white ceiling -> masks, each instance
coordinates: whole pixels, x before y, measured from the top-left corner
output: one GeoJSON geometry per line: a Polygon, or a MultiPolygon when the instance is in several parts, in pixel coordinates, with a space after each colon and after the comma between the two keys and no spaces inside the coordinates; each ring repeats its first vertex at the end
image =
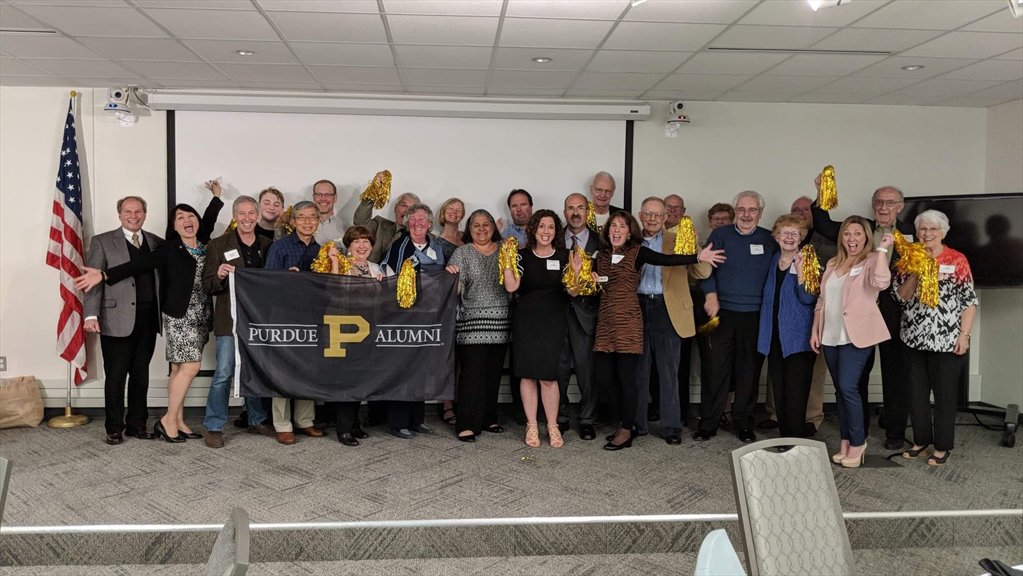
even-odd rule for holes
{"type": "Polygon", "coordinates": [[[846,5],[812,12],[804,0],[650,0],[633,7],[628,0],[0,0],[0,84],[31,86],[140,86],[144,88],[215,88],[479,96],[850,103],[987,107],[1023,97],[1023,19],[1012,19],[1005,0],[855,0],[846,5]],[[799,52],[804,50],[885,51],[892,55],[799,52]],[[775,52],[718,51],[722,48],[779,49],[775,52]],[[533,63],[535,56],[554,58],[547,64],[533,63]],[[906,65],[924,65],[919,71],[903,71],[906,65]],[[239,49],[255,51],[251,57],[237,55],[239,49]]]}

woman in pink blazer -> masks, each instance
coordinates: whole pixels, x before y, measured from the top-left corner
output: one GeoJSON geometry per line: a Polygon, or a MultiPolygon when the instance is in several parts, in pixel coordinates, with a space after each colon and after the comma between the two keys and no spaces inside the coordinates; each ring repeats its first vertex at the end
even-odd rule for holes
{"type": "Polygon", "coordinates": [[[828,263],[821,281],[821,292],[816,305],[810,344],[815,353],[822,350],[835,386],[841,437],[840,451],[831,457],[834,462],[848,468],[858,467],[862,463],[866,448],[862,401],[858,389],[858,383],[872,349],[877,343],[888,340],[890,336],[877,305],[878,293],[889,286],[891,278],[888,262],[888,251],[893,242],[892,235],[885,234],[876,250],[869,222],[860,216],[850,216],[840,226],[838,253],[828,263]]]}

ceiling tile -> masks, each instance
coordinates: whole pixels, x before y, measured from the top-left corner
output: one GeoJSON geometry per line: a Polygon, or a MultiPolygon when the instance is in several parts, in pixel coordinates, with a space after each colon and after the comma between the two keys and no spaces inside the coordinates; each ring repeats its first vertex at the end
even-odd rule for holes
{"type": "Polygon", "coordinates": [[[976,59],[953,59],[919,58],[894,56],[854,73],[853,76],[858,77],[864,76],[871,77],[906,78],[924,79],[932,77],[978,62],[976,59]],[[912,71],[905,71],[900,68],[910,65],[923,65],[923,69],[912,71]]]}
{"type": "Polygon", "coordinates": [[[717,47],[748,48],[793,49],[805,49],[829,34],[836,32],[836,28],[778,26],[759,26],[737,25],[731,27],[720,36],[713,41],[712,46],[717,47]]]}
{"type": "Polygon", "coordinates": [[[199,61],[198,57],[174,39],[148,38],[120,38],[98,37],[77,37],[78,41],[111,59],[128,58],[135,60],[199,61]]]}
{"type": "Polygon", "coordinates": [[[813,49],[834,50],[869,50],[899,52],[910,48],[927,41],[941,34],[941,31],[919,30],[888,30],[861,28],[845,28],[813,45],[813,49]]]}
{"type": "Polygon", "coordinates": [[[396,46],[398,60],[401,66],[411,67],[460,68],[469,68],[484,69],[489,68],[492,50],[488,47],[421,46],[420,46],[396,46]]]}
{"type": "Polygon", "coordinates": [[[909,95],[899,92],[894,92],[863,101],[864,104],[879,105],[909,105],[922,106],[935,105],[944,100],[949,98],[941,94],[920,95],[909,95]]]}
{"type": "Polygon", "coordinates": [[[31,29],[49,29],[51,28],[14,8],[6,5],[0,5],[0,21],[4,29],[16,29],[20,30],[31,29]]]}
{"type": "Polygon", "coordinates": [[[996,59],[1023,60],[1023,48],[1015,50],[1001,54],[994,57],[996,59]]]}
{"type": "Polygon", "coordinates": [[[69,35],[153,37],[167,37],[166,33],[137,10],[130,8],[112,8],[77,6],[49,6],[19,5],[19,8],[38,20],[50,25],[69,35]]]}
{"type": "Polygon", "coordinates": [[[1023,80],[1018,80],[997,85],[993,87],[977,91],[969,94],[970,96],[981,97],[1004,97],[1010,99],[1018,99],[1023,98],[1023,80]]]}
{"type": "Polygon", "coordinates": [[[733,91],[735,90],[726,93],[719,98],[720,101],[741,102],[787,102],[801,95],[801,92],[788,92],[768,93],[733,91]]]}
{"type": "Polygon", "coordinates": [[[194,9],[197,10],[212,9],[223,10],[243,10],[252,11],[256,10],[255,5],[249,0],[203,0],[199,2],[195,0],[134,0],[135,3],[144,8],[194,9]]]}
{"type": "Polygon", "coordinates": [[[356,13],[379,14],[377,0],[346,0],[342,1],[334,0],[259,0],[260,5],[266,10],[273,11],[321,12],[328,13],[356,13]]]}
{"type": "Polygon", "coordinates": [[[446,16],[406,16],[398,15],[387,17],[393,40],[396,44],[425,44],[493,46],[497,30],[498,18],[446,16]]]}
{"type": "Polygon", "coordinates": [[[227,39],[250,40],[278,40],[277,35],[263,16],[257,12],[214,10],[187,10],[153,9],[148,13],[179,38],[211,39],[220,40],[227,39]]]}
{"type": "Polygon", "coordinates": [[[761,75],[739,86],[736,90],[743,91],[752,91],[768,93],[793,92],[806,92],[816,89],[838,79],[834,76],[773,76],[761,75]]]}
{"type": "Polygon", "coordinates": [[[712,91],[720,92],[732,89],[751,79],[753,75],[707,74],[674,74],[669,76],[656,86],[656,90],[681,90],[712,91]]]}
{"type": "MultiPolygon", "coordinates": [[[[902,0],[890,3],[853,24],[854,27],[946,30],[954,29],[1005,8],[1005,3],[1000,0],[941,0],[940,6],[928,0],[902,0]]],[[[855,7],[856,1],[849,5],[855,7]]],[[[841,6],[839,10],[846,9],[841,6]]]]}
{"type": "Polygon", "coordinates": [[[783,75],[806,76],[820,75],[843,76],[885,59],[885,56],[848,55],[843,54],[796,54],[765,73],[772,75],[783,75]]]}
{"type": "Polygon", "coordinates": [[[384,8],[387,14],[445,15],[456,16],[500,16],[503,0],[431,0],[427,2],[420,0],[384,0],[384,8]]]}
{"type": "Polygon", "coordinates": [[[995,97],[986,97],[960,96],[939,102],[941,106],[966,107],[973,107],[984,108],[999,105],[1011,101],[1010,99],[995,97]]]}
{"type": "Polygon", "coordinates": [[[556,2],[548,0],[508,0],[506,15],[510,17],[543,18],[556,18],[594,20],[616,20],[630,3],[626,0],[574,0],[570,2],[556,2]]]}
{"type": "Polygon", "coordinates": [[[1023,46],[1023,35],[1015,34],[975,32],[951,32],[907,51],[902,55],[913,56],[952,58],[988,58],[1023,46]]]}
{"type": "Polygon", "coordinates": [[[987,60],[945,74],[940,78],[955,79],[996,80],[1008,81],[1023,78],[1023,65],[1016,61],[1008,60],[987,60]]]}
{"type": "Polygon", "coordinates": [[[26,61],[51,73],[66,76],[98,78],[135,78],[136,74],[114,63],[103,60],[43,59],[27,59],[26,61]]]}
{"type": "Polygon", "coordinates": [[[588,71],[599,72],[632,72],[665,73],[673,71],[683,62],[692,56],[692,52],[653,52],[602,50],[597,52],[593,60],[587,68],[588,71]]]}
{"type": "Polygon", "coordinates": [[[996,81],[961,80],[941,79],[929,79],[900,90],[894,93],[909,95],[939,95],[947,98],[967,94],[995,86],[1002,82],[996,81]]]}
{"type": "Polygon", "coordinates": [[[376,67],[352,67],[330,66],[309,66],[310,70],[321,83],[354,83],[377,84],[401,84],[396,68],[376,67]]]}
{"type": "Polygon", "coordinates": [[[526,88],[514,86],[505,86],[501,87],[491,87],[485,92],[489,96],[504,96],[527,97],[560,97],[564,94],[564,89],[537,88],[526,88]]]}
{"type": "Polygon", "coordinates": [[[284,43],[279,41],[235,40],[185,40],[186,44],[209,61],[217,63],[238,63],[253,64],[257,63],[280,64],[290,64],[298,62],[284,43]],[[236,53],[240,49],[249,50],[255,53],[251,56],[243,56],[236,53]]]}
{"type": "Polygon", "coordinates": [[[293,12],[273,12],[269,15],[289,41],[373,42],[386,43],[387,38],[380,15],[358,14],[340,14],[293,12]]]}
{"type": "Polygon", "coordinates": [[[523,19],[504,19],[500,40],[500,46],[567,48],[596,48],[613,24],[607,21],[558,20],[523,19]]]}
{"type": "Polygon", "coordinates": [[[613,32],[603,47],[611,49],[624,49],[692,51],[700,49],[727,27],[723,25],[713,24],[622,22],[613,32]]]}
{"type": "MultiPolygon", "coordinates": [[[[218,80],[188,79],[176,79],[165,84],[166,88],[177,89],[206,88],[217,88],[228,89],[241,87],[241,84],[225,78],[218,80]]],[[[150,87],[148,82],[159,82],[157,81],[147,81],[147,88],[150,87]]]]}
{"type": "MultiPolygon", "coordinates": [[[[68,86],[72,83],[68,79],[52,76],[45,77],[43,76],[26,76],[6,75],[0,74],[0,86],[68,86]]],[[[79,84],[83,86],[86,84],[79,84]]]]}
{"type": "Polygon", "coordinates": [[[1023,18],[1013,18],[1007,17],[1006,11],[999,11],[992,15],[972,23],[962,28],[962,30],[969,31],[992,32],[1001,32],[1023,34],[1023,18]]]}
{"type": "Polygon", "coordinates": [[[351,83],[338,82],[336,83],[332,82],[330,83],[323,83],[324,87],[329,91],[334,92],[347,92],[388,93],[403,92],[404,90],[400,84],[387,85],[381,84],[351,83]]]}
{"type": "Polygon", "coordinates": [[[358,44],[293,42],[289,44],[304,64],[315,65],[362,66],[394,66],[394,58],[390,46],[383,44],[358,44]]]}
{"type": "Polygon", "coordinates": [[[845,26],[886,4],[888,0],[858,0],[843,6],[839,9],[828,9],[813,11],[805,1],[799,1],[763,2],[737,23],[742,24],[805,26],[833,26],[838,27],[845,26]]]}
{"type": "Polygon", "coordinates": [[[109,7],[124,8],[129,6],[126,0],[8,0],[8,4],[17,5],[40,6],[67,6],[71,5],[97,7],[109,7]]]}
{"type": "Polygon", "coordinates": [[[482,89],[486,82],[487,70],[441,69],[413,68],[406,68],[401,70],[401,78],[407,86],[417,85],[422,86],[476,86],[482,89]]]}
{"type": "Polygon", "coordinates": [[[225,80],[225,76],[207,64],[199,62],[173,62],[151,61],[118,61],[118,63],[139,75],[147,78],[160,79],[194,79],[225,80]]]}
{"type": "Polygon", "coordinates": [[[810,92],[790,99],[792,102],[807,103],[821,103],[844,104],[860,104],[870,96],[844,93],[840,94],[810,92]]]}
{"type": "Polygon", "coordinates": [[[850,76],[835,81],[815,91],[816,93],[829,94],[842,94],[872,96],[876,96],[904,88],[920,81],[916,78],[887,78],[859,77],[850,76]]]}
{"type": "Polygon", "coordinates": [[[501,69],[523,69],[530,70],[542,67],[543,70],[580,70],[590,59],[594,52],[593,50],[556,49],[552,48],[518,48],[498,47],[496,51],[493,64],[494,68],[501,69]],[[552,62],[541,64],[533,63],[531,59],[538,56],[544,56],[552,58],[552,62]]]}
{"type": "Polygon", "coordinates": [[[244,82],[258,81],[262,79],[281,82],[310,82],[315,81],[301,65],[271,64],[248,64],[224,63],[217,66],[236,81],[244,82]]]}
{"type": "Polygon", "coordinates": [[[716,99],[724,93],[724,91],[681,90],[652,90],[641,95],[641,98],[655,100],[673,100],[696,101],[712,101],[716,99]]]}
{"type": "Polygon", "coordinates": [[[0,75],[11,76],[36,76],[51,77],[51,74],[39,68],[12,58],[0,58],[0,75]]]}
{"type": "Polygon", "coordinates": [[[60,36],[48,35],[0,34],[0,52],[10,56],[40,58],[102,59],[101,55],[90,50],[69,38],[60,36]]]}
{"type": "Polygon", "coordinates": [[[409,85],[405,87],[408,94],[425,95],[449,95],[472,96],[483,96],[485,91],[482,85],[478,86],[435,86],[413,85],[409,85]]]}
{"type": "Polygon", "coordinates": [[[323,92],[319,84],[314,82],[283,82],[264,80],[259,80],[248,81],[240,83],[243,88],[253,89],[270,90],[307,91],[316,92],[323,92]]]}
{"type": "Polygon", "coordinates": [[[650,1],[631,8],[624,19],[628,21],[669,22],[708,23],[730,24],[745,13],[752,7],[757,4],[757,0],[688,0],[683,2],[677,1],[650,1]]]}
{"type": "Polygon", "coordinates": [[[791,57],[787,54],[762,53],[758,54],[734,53],[704,53],[697,54],[679,69],[679,73],[726,74],[757,74],[791,57]]]}
{"type": "Polygon", "coordinates": [[[634,89],[596,89],[574,88],[566,92],[565,96],[570,98],[575,97],[600,98],[623,98],[634,99],[639,97],[645,91],[634,89]]]}
{"type": "Polygon", "coordinates": [[[549,71],[535,71],[497,70],[492,73],[489,85],[490,88],[504,87],[531,88],[566,89],[574,78],[574,74],[567,74],[563,72],[549,71]]]}
{"type": "Polygon", "coordinates": [[[625,73],[621,72],[611,73],[583,72],[572,86],[572,90],[585,89],[637,90],[641,92],[650,89],[663,78],[662,74],[625,73]]]}

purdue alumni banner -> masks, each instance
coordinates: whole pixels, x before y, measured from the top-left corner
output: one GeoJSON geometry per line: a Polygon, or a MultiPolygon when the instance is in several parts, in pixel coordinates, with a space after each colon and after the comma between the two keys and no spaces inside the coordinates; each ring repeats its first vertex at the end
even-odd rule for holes
{"type": "Polygon", "coordinates": [[[413,308],[400,309],[395,298],[397,277],[377,280],[337,275],[249,269],[237,269],[230,284],[234,309],[236,348],[235,392],[247,397],[285,397],[329,401],[394,400],[419,401],[453,398],[454,370],[454,341],[457,304],[456,276],[446,272],[420,273],[417,285],[418,296],[413,308]]]}

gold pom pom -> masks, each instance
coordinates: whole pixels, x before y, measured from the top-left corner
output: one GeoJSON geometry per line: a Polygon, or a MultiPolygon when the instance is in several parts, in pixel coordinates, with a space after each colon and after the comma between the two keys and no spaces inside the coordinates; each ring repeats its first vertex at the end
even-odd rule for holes
{"type": "Polygon", "coordinates": [[[311,271],[319,273],[331,273],[331,263],[328,254],[330,248],[334,246],[334,242],[332,240],[321,246],[321,247],[316,258],[311,265],[311,271]]]}
{"type": "Polygon", "coordinates": [[[691,218],[687,216],[683,216],[680,221],[676,230],[676,236],[672,254],[681,255],[695,255],[697,251],[696,233],[691,218]]]}
{"type": "Polygon", "coordinates": [[[228,233],[232,232],[237,229],[238,224],[236,219],[232,219],[227,227],[224,233],[228,233]]]}
{"type": "Polygon", "coordinates": [[[697,334],[702,335],[708,334],[714,330],[719,326],[720,322],[719,316],[713,316],[708,322],[700,326],[696,329],[697,334]]]}
{"type": "Polygon", "coordinates": [[[820,174],[820,189],[818,199],[819,207],[824,210],[830,210],[838,206],[837,191],[837,186],[835,178],[835,171],[833,166],[827,165],[820,174]]]}
{"type": "Polygon", "coordinates": [[[498,257],[499,282],[502,286],[504,282],[504,272],[509,269],[512,270],[513,276],[516,280],[520,277],[521,271],[518,265],[518,242],[515,237],[509,236],[501,245],[498,257]]]}
{"type": "Polygon", "coordinates": [[[820,293],[820,264],[815,249],[811,244],[807,244],[802,249],[802,264],[799,272],[806,291],[810,294],[817,295],[820,293]]]}
{"type": "Polygon", "coordinates": [[[416,278],[416,270],[411,258],[405,260],[401,266],[397,282],[396,291],[398,306],[404,309],[408,309],[414,305],[417,297],[416,278]]]}
{"type": "Polygon", "coordinates": [[[593,231],[597,230],[596,216],[595,207],[592,201],[587,201],[587,207],[586,226],[593,231]]]}
{"type": "Polygon", "coordinates": [[[579,296],[589,296],[594,294],[598,291],[598,286],[592,275],[592,261],[586,253],[582,246],[575,247],[575,254],[582,260],[578,275],[571,265],[567,266],[562,277],[562,282],[566,289],[574,292],[579,296]]]}
{"type": "Polygon", "coordinates": [[[375,209],[382,209],[390,200],[392,176],[389,170],[384,170],[377,173],[367,187],[360,196],[360,201],[373,200],[375,209]]]}
{"type": "Polygon", "coordinates": [[[292,224],[293,216],[293,205],[287,208],[280,216],[277,221],[276,227],[281,230],[282,235],[290,235],[295,230],[292,224]]]}
{"type": "Polygon", "coordinates": [[[896,272],[901,276],[916,275],[918,279],[916,294],[917,299],[926,306],[936,307],[938,303],[938,274],[939,268],[936,261],[926,250],[922,242],[910,243],[897,229],[894,233],[894,246],[899,256],[898,260],[895,265],[896,272]]]}

